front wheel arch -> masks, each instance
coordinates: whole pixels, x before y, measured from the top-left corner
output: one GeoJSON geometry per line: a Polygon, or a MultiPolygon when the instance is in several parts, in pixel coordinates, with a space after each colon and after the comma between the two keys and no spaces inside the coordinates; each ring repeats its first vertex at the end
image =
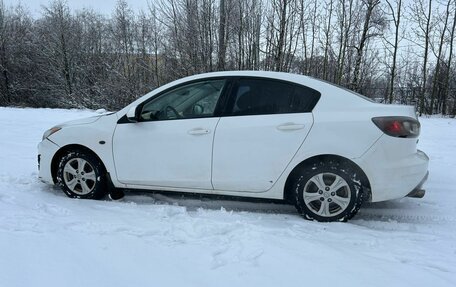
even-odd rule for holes
{"type": "Polygon", "coordinates": [[[355,163],[349,159],[341,156],[330,154],[322,154],[307,159],[298,164],[290,173],[286,181],[284,189],[284,199],[290,203],[295,204],[295,197],[292,188],[298,174],[301,170],[306,168],[317,162],[335,161],[342,165],[348,165],[352,169],[359,173],[361,180],[361,184],[365,193],[364,197],[366,202],[371,200],[371,188],[370,183],[368,178],[362,169],[355,163]]]}
{"type": "Polygon", "coordinates": [[[96,158],[101,164],[105,172],[107,172],[107,171],[106,167],[101,159],[94,151],[87,147],[82,145],[75,144],[71,144],[63,147],[58,150],[55,154],[51,162],[51,172],[54,184],[55,183],[57,183],[57,172],[60,161],[64,155],[65,156],[68,153],[72,151],[76,151],[76,150],[85,152],[90,154],[96,158]]]}

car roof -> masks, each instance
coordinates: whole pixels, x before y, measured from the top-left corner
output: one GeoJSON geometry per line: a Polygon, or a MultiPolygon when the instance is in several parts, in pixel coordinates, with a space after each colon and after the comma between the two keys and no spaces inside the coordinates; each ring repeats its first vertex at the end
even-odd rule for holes
{"type": "Polygon", "coordinates": [[[323,80],[312,77],[299,74],[283,72],[263,71],[241,70],[237,71],[228,71],[204,73],[182,78],[173,83],[184,82],[201,79],[219,77],[249,77],[266,78],[287,81],[307,86],[316,90],[323,94],[330,92],[334,94],[348,94],[355,95],[359,98],[363,98],[365,100],[372,101],[372,100],[345,87],[323,80]]]}
{"type": "Polygon", "coordinates": [[[244,76],[249,77],[255,77],[277,79],[282,80],[304,84],[304,83],[317,82],[321,82],[314,78],[298,74],[282,72],[263,71],[241,70],[238,71],[228,71],[214,72],[204,73],[182,78],[182,80],[187,81],[206,78],[219,77],[240,77],[244,76]]]}

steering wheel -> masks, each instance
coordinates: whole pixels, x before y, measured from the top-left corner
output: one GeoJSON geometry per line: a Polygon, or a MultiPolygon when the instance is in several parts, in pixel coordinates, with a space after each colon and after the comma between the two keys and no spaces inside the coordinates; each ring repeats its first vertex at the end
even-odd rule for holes
{"type": "Polygon", "coordinates": [[[168,105],[168,106],[165,107],[165,112],[167,116],[168,112],[168,111],[172,111],[176,117],[176,118],[180,118],[182,117],[174,107],[168,105]]]}

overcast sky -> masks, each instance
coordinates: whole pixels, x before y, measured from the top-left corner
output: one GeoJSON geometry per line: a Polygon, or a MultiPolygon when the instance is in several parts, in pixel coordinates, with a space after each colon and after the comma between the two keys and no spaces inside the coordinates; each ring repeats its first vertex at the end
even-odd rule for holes
{"type": "MultiPolygon", "coordinates": [[[[112,14],[116,5],[117,0],[66,0],[71,10],[71,11],[78,10],[85,8],[92,8],[96,11],[108,15],[112,14]]],[[[15,6],[19,3],[28,8],[34,16],[39,16],[42,10],[41,5],[49,6],[50,0],[3,0],[5,6],[15,6]]],[[[147,4],[148,0],[127,0],[128,5],[134,10],[139,10],[140,8],[147,9],[147,4]]]]}

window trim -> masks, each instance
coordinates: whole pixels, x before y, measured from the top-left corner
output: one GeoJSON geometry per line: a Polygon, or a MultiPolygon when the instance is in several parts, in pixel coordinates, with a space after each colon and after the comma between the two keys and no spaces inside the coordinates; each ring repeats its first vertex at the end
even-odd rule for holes
{"type": "MultiPolygon", "coordinates": [[[[216,76],[193,80],[182,83],[169,88],[155,95],[140,103],[137,107],[142,109],[144,105],[172,90],[180,88],[186,85],[212,80],[225,80],[226,82],[221,92],[221,94],[217,102],[213,116],[208,116],[189,118],[181,118],[162,120],[142,120],[138,122],[156,122],[178,120],[185,120],[220,117],[235,117],[250,116],[273,115],[304,113],[311,113],[321,98],[321,92],[308,86],[291,81],[259,76],[216,76]],[[238,87],[239,81],[244,79],[251,80],[261,80],[277,82],[286,84],[298,87],[302,87],[316,91],[318,95],[316,99],[315,104],[309,112],[299,112],[275,114],[271,114],[239,115],[232,115],[231,111],[234,104],[235,98],[233,94],[234,89],[238,87]]],[[[132,123],[127,118],[125,115],[119,119],[117,123],[122,124],[132,123]]]]}
{"type": "MultiPolygon", "coordinates": [[[[231,86],[233,82],[231,77],[217,77],[210,77],[201,79],[197,79],[189,81],[184,82],[173,86],[149,98],[138,104],[136,109],[142,110],[145,105],[154,100],[167,94],[171,91],[181,88],[185,86],[190,85],[201,82],[213,81],[222,80],[226,80],[216,104],[213,115],[197,117],[187,118],[180,118],[161,120],[153,119],[149,120],[139,119],[138,122],[160,122],[164,121],[185,120],[197,119],[208,118],[220,117],[222,113],[223,106],[226,102],[226,98],[231,90],[231,86]]],[[[133,123],[127,120],[126,114],[119,119],[117,123],[120,124],[133,123]]]]}

